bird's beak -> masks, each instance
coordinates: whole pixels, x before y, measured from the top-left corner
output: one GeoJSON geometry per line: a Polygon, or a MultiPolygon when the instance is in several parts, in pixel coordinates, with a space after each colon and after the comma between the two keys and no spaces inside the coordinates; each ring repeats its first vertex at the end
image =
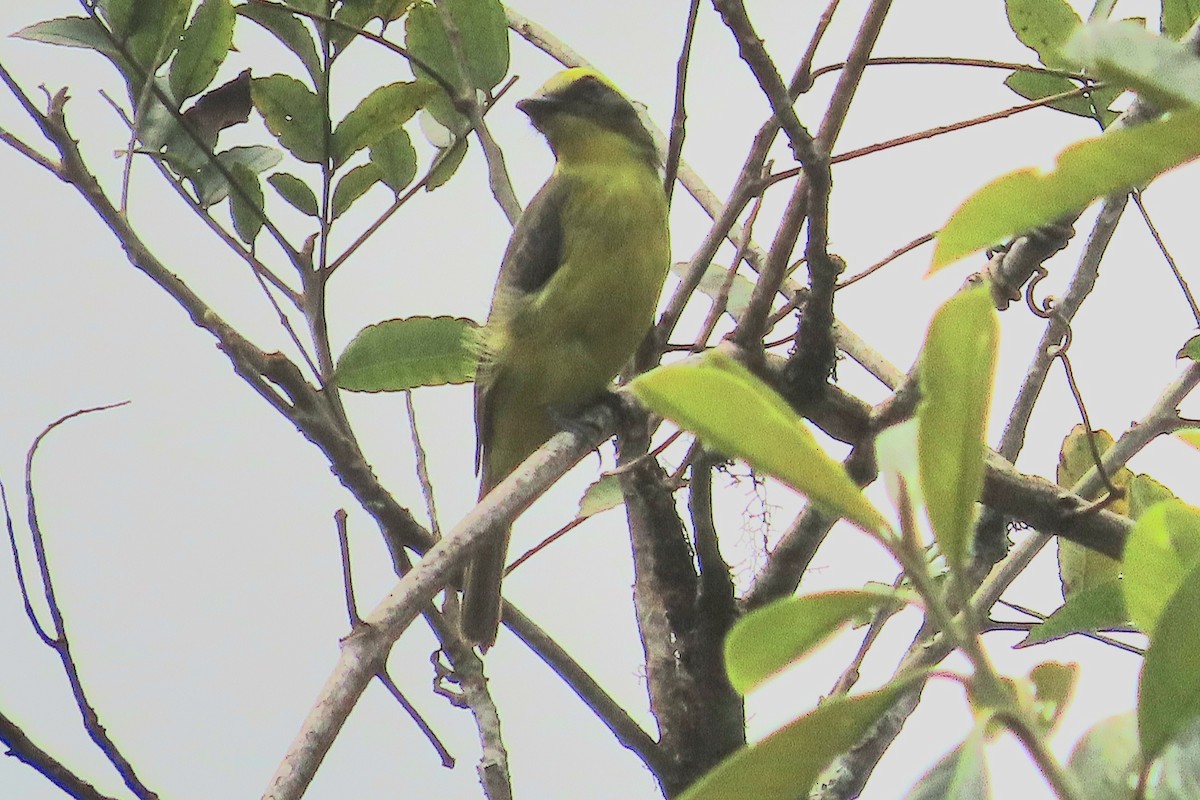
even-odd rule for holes
{"type": "Polygon", "coordinates": [[[517,108],[528,116],[533,119],[557,108],[560,104],[557,99],[550,95],[537,94],[519,101],[515,104],[517,108]]]}

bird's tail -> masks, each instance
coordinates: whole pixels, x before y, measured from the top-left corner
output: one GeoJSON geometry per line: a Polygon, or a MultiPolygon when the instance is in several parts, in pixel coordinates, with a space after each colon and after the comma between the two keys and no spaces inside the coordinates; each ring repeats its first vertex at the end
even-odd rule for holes
{"type": "Polygon", "coordinates": [[[461,633],[469,645],[477,645],[485,650],[495,643],[501,616],[501,599],[500,588],[511,530],[511,526],[504,526],[503,529],[492,531],[467,566],[464,575],[460,625],[461,633]]]}

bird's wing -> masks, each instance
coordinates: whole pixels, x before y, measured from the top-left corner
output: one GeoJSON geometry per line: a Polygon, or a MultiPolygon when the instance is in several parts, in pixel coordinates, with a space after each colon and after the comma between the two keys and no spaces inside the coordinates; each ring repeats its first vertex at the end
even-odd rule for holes
{"type": "MultiPolygon", "coordinates": [[[[563,259],[562,211],[569,191],[569,178],[559,175],[551,178],[536,194],[522,214],[507,247],[498,276],[488,320],[482,339],[483,346],[476,372],[475,387],[476,426],[477,435],[476,472],[483,470],[485,443],[491,441],[493,425],[493,402],[497,386],[505,380],[503,362],[497,351],[506,345],[507,331],[495,329],[507,327],[522,305],[543,288],[560,267],[563,259]]],[[[485,476],[484,491],[502,476],[485,476]]]]}

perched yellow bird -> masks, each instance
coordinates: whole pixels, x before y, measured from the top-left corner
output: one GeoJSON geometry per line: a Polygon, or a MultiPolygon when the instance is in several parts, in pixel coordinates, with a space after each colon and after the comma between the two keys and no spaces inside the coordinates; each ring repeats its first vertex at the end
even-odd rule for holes
{"type": "MultiPolygon", "coordinates": [[[[654,143],[630,102],[603,76],[591,69],[571,68],[553,77],[533,96],[516,103],[547,140],[556,158],[555,170],[521,216],[505,252],[486,325],[476,379],[477,467],[481,475],[481,498],[561,428],[556,421],[581,410],[603,394],[649,330],[670,262],[667,204],[654,143]]],[[[461,627],[465,639],[486,648],[495,642],[500,619],[500,585],[511,530],[494,530],[469,564],[464,575],[461,627]]]]}

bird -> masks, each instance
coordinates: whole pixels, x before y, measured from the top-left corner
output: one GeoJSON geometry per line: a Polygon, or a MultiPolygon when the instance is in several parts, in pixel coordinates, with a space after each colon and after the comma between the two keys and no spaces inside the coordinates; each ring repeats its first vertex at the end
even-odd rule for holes
{"type": "MultiPolygon", "coordinates": [[[[480,500],[562,427],[562,422],[603,397],[649,331],[670,264],[668,209],[658,152],[635,107],[608,78],[591,68],[569,68],[554,75],[533,95],[515,103],[546,140],[556,160],[553,172],[522,213],[505,250],[486,322],[481,331],[475,384],[476,468],[480,478],[480,500]]],[[[511,530],[507,524],[489,532],[464,569],[460,625],[464,640],[486,651],[496,641],[501,615],[500,587],[511,530]]]]}

